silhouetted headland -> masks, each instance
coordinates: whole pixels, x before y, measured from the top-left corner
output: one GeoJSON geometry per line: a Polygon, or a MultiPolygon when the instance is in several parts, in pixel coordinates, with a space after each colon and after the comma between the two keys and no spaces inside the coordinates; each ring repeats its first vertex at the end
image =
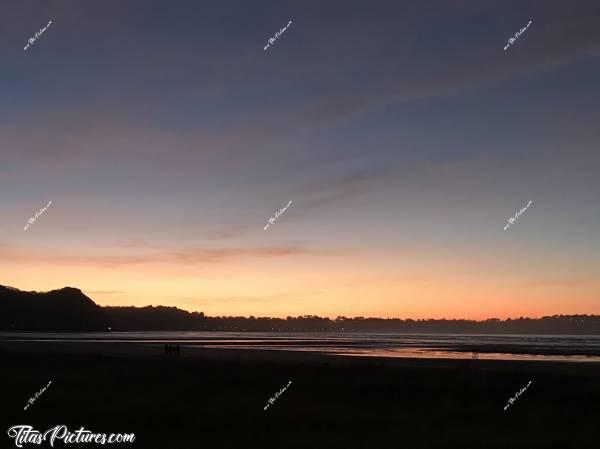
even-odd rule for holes
{"type": "Polygon", "coordinates": [[[557,315],[538,318],[524,318],[501,320],[493,318],[482,321],[456,319],[420,320],[390,318],[338,317],[334,320],[311,315],[283,318],[257,317],[210,317],[201,312],[190,312],[173,307],[158,306],[134,307],[100,307],[79,289],[68,287],[48,292],[28,292],[0,285],[0,330],[21,331],[65,331],[70,332],[111,330],[116,331],[190,331],[321,332],[369,332],[519,334],[557,334],[600,335],[600,316],[590,315],[557,315]]]}
{"type": "Polygon", "coordinates": [[[106,331],[109,322],[108,317],[104,309],[96,304],[78,289],[69,287],[42,293],[21,291],[12,287],[0,286],[0,330],[57,331],[106,331]]]}

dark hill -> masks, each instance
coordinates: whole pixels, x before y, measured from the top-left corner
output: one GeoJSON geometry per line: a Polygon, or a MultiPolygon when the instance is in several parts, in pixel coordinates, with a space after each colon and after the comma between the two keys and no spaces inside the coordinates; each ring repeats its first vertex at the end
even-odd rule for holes
{"type": "Polygon", "coordinates": [[[96,304],[78,289],[69,287],[42,293],[34,292],[28,292],[0,285],[0,330],[60,331],[106,331],[108,326],[108,320],[103,309],[96,304]]]}
{"type": "Polygon", "coordinates": [[[600,316],[584,315],[547,316],[536,319],[524,318],[501,320],[493,318],[484,321],[439,319],[435,320],[390,319],[357,317],[353,318],[338,317],[334,320],[310,315],[283,318],[257,317],[209,317],[200,312],[190,312],[173,307],[100,307],[78,289],[69,287],[44,293],[26,292],[0,285],[0,330],[31,331],[107,331],[110,325],[113,331],[223,331],[236,332],[240,331],[311,332],[317,331],[336,332],[397,332],[401,333],[522,334],[559,334],[600,335],[600,316]]]}
{"type": "Polygon", "coordinates": [[[207,330],[204,320],[204,314],[195,312],[191,313],[190,312],[173,307],[160,306],[156,307],[151,306],[141,307],[107,307],[103,307],[107,314],[113,330],[118,331],[170,331],[193,330],[207,330]]]}

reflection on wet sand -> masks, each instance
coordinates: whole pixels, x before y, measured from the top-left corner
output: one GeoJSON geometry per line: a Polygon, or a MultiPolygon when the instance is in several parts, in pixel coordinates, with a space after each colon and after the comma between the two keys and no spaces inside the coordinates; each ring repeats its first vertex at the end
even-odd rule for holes
{"type": "Polygon", "coordinates": [[[98,343],[103,344],[118,343],[120,347],[127,343],[130,350],[163,346],[167,344],[178,344],[190,349],[239,349],[263,351],[284,351],[307,352],[339,356],[360,356],[394,358],[472,359],[474,351],[478,353],[478,360],[514,360],[592,362],[600,361],[600,336],[536,335],[396,334],[345,333],[325,333],[185,332],[125,332],[68,334],[64,333],[0,333],[0,342],[48,342],[87,344],[98,343]]]}

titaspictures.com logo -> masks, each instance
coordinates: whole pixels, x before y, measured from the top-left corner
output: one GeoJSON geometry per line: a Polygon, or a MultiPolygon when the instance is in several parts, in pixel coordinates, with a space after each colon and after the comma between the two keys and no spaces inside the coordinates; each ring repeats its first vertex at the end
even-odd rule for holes
{"type": "Polygon", "coordinates": [[[80,429],[73,432],[68,431],[67,426],[63,425],[58,425],[42,433],[32,428],[32,426],[26,425],[16,425],[8,429],[8,436],[15,439],[15,444],[18,448],[22,448],[24,444],[35,444],[40,445],[47,440],[52,448],[56,440],[62,440],[64,444],[91,443],[99,444],[128,443],[133,443],[135,440],[135,434],[110,434],[108,437],[106,434],[94,433],[88,430],[85,430],[83,426],[80,429]]]}

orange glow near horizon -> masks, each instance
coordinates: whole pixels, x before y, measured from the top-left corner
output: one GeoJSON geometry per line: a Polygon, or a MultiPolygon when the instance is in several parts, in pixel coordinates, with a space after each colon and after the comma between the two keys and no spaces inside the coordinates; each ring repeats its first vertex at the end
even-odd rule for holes
{"type": "Polygon", "coordinates": [[[560,314],[600,313],[591,293],[599,283],[582,282],[578,289],[576,284],[548,285],[491,272],[484,277],[474,264],[455,265],[451,274],[444,273],[443,262],[430,263],[426,260],[400,267],[389,259],[366,254],[361,257],[306,256],[301,260],[280,262],[263,258],[204,264],[183,264],[171,261],[115,266],[108,266],[103,262],[81,263],[83,259],[39,262],[31,261],[0,265],[4,274],[4,284],[24,290],[45,291],[69,286],[81,289],[99,305],[122,306],[173,306],[190,311],[201,311],[210,316],[263,316],[280,317],[304,315],[317,315],[332,318],[339,316],[354,316],[413,319],[472,319],[532,317],[560,314]]]}
{"type": "MultiPolygon", "coordinates": [[[[273,29],[273,16],[214,2],[190,2],[174,9],[169,2],[155,2],[135,24],[118,19],[99,2],[73,2],[62,11],[75,28],[51,29],[26,53],[14,45],[5,53],[8,82],[5,96],[12,109],[2,116],[0,284],[31,291],[76,287],[100,305],[164,305],[214,315],[287,317],[299,315],[471,319],[534,317],[563,314],[600,314],[600,251],[597,244],[599,178],[596,23],[597,7],[593,2],[573,2],[566,15],[563,8],[544,8],[544,28],[528,31],[506,53],[501,49],[518,13],[488,1],[485,30],[476,19],[484,2],[440,2],[436,8],[405,7],[401,1],[372,9],[368,2],[357,2],[342,15],[332,6],[297,10],[309,28],[293,25],[266,53],[263,48],[273,29]],[[431,23],[441,26],[439,36],[461,34],[459,46],[446,39],[420,38],[431,23]],[[84,42],[70,39],[93,25],[84,42]],[[51,205],[25,230],[26,223],[51,201],[51,205]],[[33,70],[39,64],[51,64],[52,73],[33,70]],[[578,30],[574,39],[563,39],[567,30],[578,30]],[[213,20],[226,14],[228,28],[213,20]],[[366,39],[353,45],[357,32],[366,39]]],[[[13,1],[6,31],[12,40],[25,39],[32,25],[27,2],[13,1]]],[[[123,13],[138,10],[131,2],[121,2],[123,13]]]]}

